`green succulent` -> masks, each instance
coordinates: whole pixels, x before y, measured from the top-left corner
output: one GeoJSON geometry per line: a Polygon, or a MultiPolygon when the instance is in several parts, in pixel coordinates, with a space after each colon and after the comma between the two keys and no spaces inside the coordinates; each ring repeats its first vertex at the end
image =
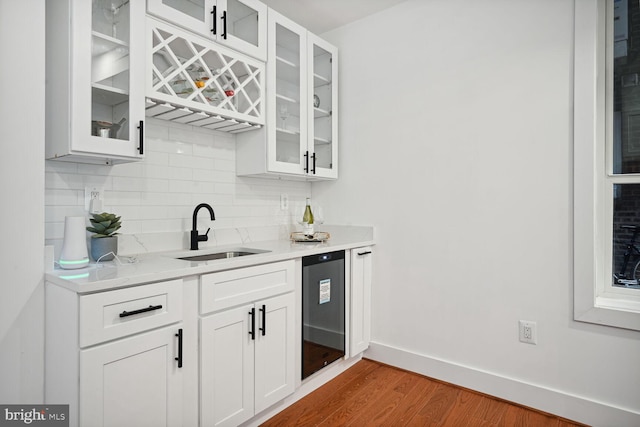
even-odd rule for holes
{"type": "Polygon", "coordinates": [[[117,230],[121,228],[121,217],[115,215],[115,214],[103,212],[99,214],[93,213],[90,219],[92,226],[86,228],[86,230],[95,234],[90,237],[94,238],[101,238],[113,236],[117,230]]]}

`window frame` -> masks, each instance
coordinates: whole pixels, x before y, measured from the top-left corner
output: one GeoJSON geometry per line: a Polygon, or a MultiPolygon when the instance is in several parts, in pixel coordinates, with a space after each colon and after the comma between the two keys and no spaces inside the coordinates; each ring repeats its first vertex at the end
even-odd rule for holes
{"type": "Polygon", "coordinates": [[[640,330],[640,290],[612,287],[613,183],[640,183],[640,175],[614,175],[612,167],[612,132],[606,131],[613,126],[613,79],[606,78],[613,70],[613,49],[606,49],[608,40],[613,40],[613,25],[607,26],[607,14],[613,12],[613,0],[575,1],[574,45],[574,220],[574,320],[636,330],[640,330]]]}

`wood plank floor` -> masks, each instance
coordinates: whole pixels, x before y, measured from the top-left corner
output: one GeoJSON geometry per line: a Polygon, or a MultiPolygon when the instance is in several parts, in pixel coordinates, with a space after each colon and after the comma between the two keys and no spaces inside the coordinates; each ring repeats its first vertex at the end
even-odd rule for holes
{"type": "Polygon", "coordinates": [[[368,426],[486,426],[569,427],[583,425],[449,384],[383,364],[364,359],[344,373],[287,408],[263,424],[264,427],[277,426],[368,426]]]}

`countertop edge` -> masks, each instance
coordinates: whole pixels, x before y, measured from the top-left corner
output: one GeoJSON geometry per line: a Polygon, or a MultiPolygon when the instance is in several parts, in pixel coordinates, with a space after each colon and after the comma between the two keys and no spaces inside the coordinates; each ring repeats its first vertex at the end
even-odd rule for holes
{"type": "Polygon", "coordinates": [[[249,256],[205,262],[194,262],[175,259],[176,253],[192,253],[184,250],[144,254],[139,256],[136,263],[118,265],[116,260],[104,263],[100,266],[93,265],[87,268],[75,270],[57,270],[45,273],[45,281],[64,288],[81,295],[135,286],[150,283],[199,275],[299,258],[320,253],[354,249],[360,247],[375,245],[375,240],[341,241],[317,243],[281,241],[250,242],[242,245],[229,245],[207,249],[199,253],[210,253],[230,248],[247,247],[270,251],[249,256]]]}

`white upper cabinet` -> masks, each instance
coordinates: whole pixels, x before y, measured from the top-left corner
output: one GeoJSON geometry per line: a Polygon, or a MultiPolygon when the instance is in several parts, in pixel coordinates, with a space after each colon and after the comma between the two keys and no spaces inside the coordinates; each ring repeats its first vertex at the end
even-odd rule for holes
{"type": "Polygon", "coordinates": [[[336,48],[313,34],[308,33],[308,48],[307,55],[309,74],[308,97],[311,101],[308,118],[308,139],[310,148],[310,155],[308,173],[318,177],[331,178],[337,178],[337,151],[338,133],[337,129],[338,107],[337,103],[338,95],[338,60],[336,48]]]}
{"type": "Polygon", "coordinates": [[[147,0],[148,12],[175,24],[244,53],[264,61],[267,56],[266,42],[267,38],[266,26],[267,6],[257,0],[147,0]]]}
{"type": "Polygon", "coordinates": [[[277,176],[293,179],[337,179],[337,49],[279,13],[269,9],[268,32],[268,44],[266,116],[266,127],[260,131],[239,135],[237,141],[237,174],[243,176],[277,176]]]}
{"type": "Polygon", "coordinates": [[[108,164],[142,159],[144,154],[144,28],[145,11],[142,2],[134,2],[127,0],[95,0],[90,2],[83,0],[58,0],[46,2],[47,16],[46,40],[47,48],[46,125],[46,158],[80,162],[108,164]]]}

